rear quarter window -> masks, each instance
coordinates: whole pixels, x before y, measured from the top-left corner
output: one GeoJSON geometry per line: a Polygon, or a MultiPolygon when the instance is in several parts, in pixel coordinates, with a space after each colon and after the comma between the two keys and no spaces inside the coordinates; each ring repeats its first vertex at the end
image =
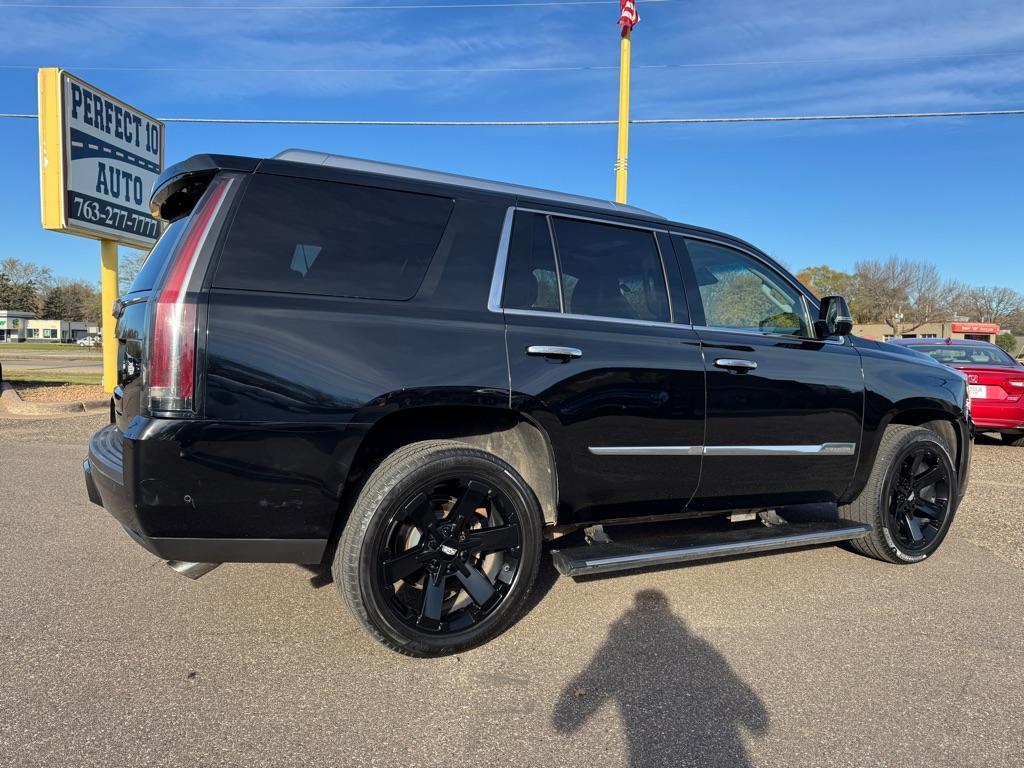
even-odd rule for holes
{"type": "Polygon", "coordinates": [[[250,180],[226,240],[214,280],[215,287],[376,299],[408,300],[416,293],[444,231],[454,204],[449,198],[334,182],[256,174],[250,180]]]}
{"type": "Polygon", "coordinates": [[[151,290],[156,283],[168,259],[187,224],[188,217],[184,217],[168,225],[144,261],[129,289],[128,293],[151,290]]]}

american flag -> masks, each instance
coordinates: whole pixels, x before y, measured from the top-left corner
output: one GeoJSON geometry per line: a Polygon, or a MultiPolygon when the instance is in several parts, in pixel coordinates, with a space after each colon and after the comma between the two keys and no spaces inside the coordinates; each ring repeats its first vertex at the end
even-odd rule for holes
{"type": "Polygon", "coordinates": [[[620,0],[620,17],[617,23],[622,26],[624,34],[640,22],[640,17],[636,8],[635,0],[620,0]]]}

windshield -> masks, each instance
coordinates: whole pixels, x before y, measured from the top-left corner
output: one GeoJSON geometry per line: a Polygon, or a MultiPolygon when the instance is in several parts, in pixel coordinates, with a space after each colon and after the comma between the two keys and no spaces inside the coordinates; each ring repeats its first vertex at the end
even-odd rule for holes
{"type": "Polygon", "coordinates": [[[950,344],[942,343],[931,345],[913,345],[913,349],[925,353],[946,364],[959,365],[1014,365],[1015,361],[1005,352],[997,346],[979,346],[964,344],[950,344]]]}

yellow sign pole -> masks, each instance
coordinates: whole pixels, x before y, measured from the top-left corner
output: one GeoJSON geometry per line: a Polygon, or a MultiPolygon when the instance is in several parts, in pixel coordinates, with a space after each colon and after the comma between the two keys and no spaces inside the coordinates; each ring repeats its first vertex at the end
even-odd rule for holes
{"type": "Polygon", "coordinates": [[[102,385],[106,392],[112,393],[117,383],[117,353],[118,345],[115,333],[115,320],[112,314],[114,303],[118,296],[118,245],[116,241],[105,239],[101,241],[101,330],[103,365],[102,385]]]}
{"type": "Polygon", "coordinates": [[[615,165],[616,181],[615,202],[626,204],[627,196],[629,109],[630,81],[630,29],[627,25],[622,28],[620,51],[620,75],[619,98],[617,156],[615,165]]]}

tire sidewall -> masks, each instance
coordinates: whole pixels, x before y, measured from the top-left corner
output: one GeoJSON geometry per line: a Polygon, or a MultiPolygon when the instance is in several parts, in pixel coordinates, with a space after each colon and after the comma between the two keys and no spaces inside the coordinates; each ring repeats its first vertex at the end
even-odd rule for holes
{"type": "Polygon", "coordinates": [[[951,526],[956,512],[956,499],[958,480],[949,450],[941,438],[928,430],[920,429],[909,433],[901,437],[897,444],[893,457],[886,468],[879,495],[876,501],[876,521],[882,543],[899,562],[910,564],[921,562],[931,556],[941,545],[951,526]],[[909,551],[900,546],[898,540],[889,527],[890,518],[888,510],[896,478],[900,467],[910,451],[922,443],[929,443],[935,448],[940,461],[945,464],[949,481],[950,508],[936,536],[926,549],[909,551]]]}
{"type": "Polygon", "coordinates": [[[358,597],[366,615],[391,642],[417,655],[433,655],[462,650],[482,643],[504,630],[515,620],[524,604],[538,568],[541,551],[540,510],[533,492],[514,469],[497,457],[478,449],[467,446],[438,449],[421,456],[418,465],[405,474],[382,478],[382,484],[369,490],[370,502],[379,495],[379,500],[372,509],[359,510],[363,519],[349,521],[360,526],[361,534],[348,542],[350,546],[340,553],[342,557],[353,557],[358,559],[358,597]],[[381,538],[403,502],[426,485],[455,474],[484,482],[503,492],[514,506],[519,523],[521,543],[518,571],[506,595],[494,612],[478,623],[462,631],[439,635],[418,631],[401,622],[392,612],[377,589],[378,550],[381,538]]]}

